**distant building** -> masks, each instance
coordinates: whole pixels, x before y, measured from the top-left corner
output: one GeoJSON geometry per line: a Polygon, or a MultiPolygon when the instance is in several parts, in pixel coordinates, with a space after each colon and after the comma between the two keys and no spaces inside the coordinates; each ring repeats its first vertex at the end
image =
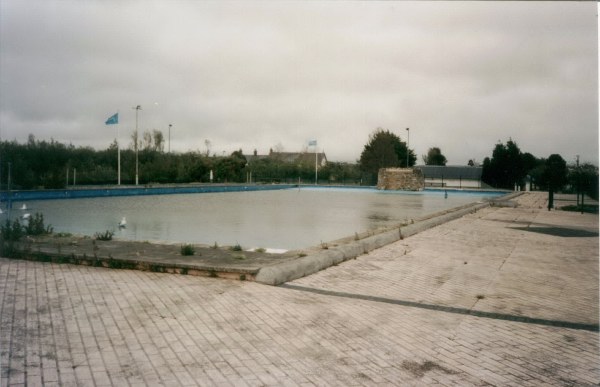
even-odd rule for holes
{"type": "Polygon", "coordinates": [[[426,187],[442,187],[465,188],[482,188],[481,175],[482,177],[482,167],[472,166],[440,166],[427,165],[423,166],[415,166],[414,169],[420,169],[424,177],[426,187]]]}
{"type": "Polygon", "coordinates": [[[248,163],[249,163],[260,160],[269,158],[269,155],[259,155],[257,154],[257,150],[254,150],[253,154],[249,155],[244,155],[248,163]]]}
{"type": "Polygon", "coordinates": [[[314,165],[316,160],[318,166],[322,167],[327,164],[327,159],[325,153],[316,153],[318,154],[307,152],[273,152],[271,149],[269,156],[270,158],[284,162],[289,163],[314,165]]]}

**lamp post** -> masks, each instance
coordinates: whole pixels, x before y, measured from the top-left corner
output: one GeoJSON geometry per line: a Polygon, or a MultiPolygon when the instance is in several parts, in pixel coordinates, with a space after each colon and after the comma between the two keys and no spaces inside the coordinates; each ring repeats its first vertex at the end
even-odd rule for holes
{"type": "Polygon", "coordinates": [[[580,184],[581,178],[579,166],[579,155],[576,155],[576,169],[577,173],[576,192],[576,196],[577,206],[579,206],[580,202],[580,184]]]}
{"type": "MultiPolygon", "coordinates": [[[[119,136],[120,138],[118,123],[117,125],[117,143],[118,163],[118,184],[120,187],[121,183],[121,166],[120,147],[120,141],[119,136]]],[[[67,186],[68,184],[68,176],[67,178],[67,186]]]]}
{"type": "Polygon", "coordinates": [[[315,185],[318,185],[318,156],[316,146],[315,149],[315,185]]]}
{"type": "Polygon", "coordinates": [[[12,203],[11,186],[11,169],[12,163],[8,162],[8,171],[7,192],[8,196],[7,199],[8,219],[10,222],[11,218],[12,203]]]}
{"type": "Polygon", "coordinates": [[[141,106],[138,105],[132,109],[136,109],[136,120],[135,137],[135,141],[134,148],[135,146],[136,166],[136,172],[135,181],[136,187],[139,183],[139,176],[138,155],[138,111],[141,110],[141,106]]]}
{"type": "Polygon", "coordinates": [[[314,146],[315,158],[315,185],[318,185],[318,163],[317,144],[317,140],[310,140],[309,142],[309,146],[314,146]]]}
{"type": "Polygon", "coordinates": [[[409,168],[409,144],[410,132],[409,128],[406,128],[407,134],[407,155],[406,168],[409,168]]]}
{"type": "Polygon", "coordinates": [[[170,144],[171,134],[171,130],[172,124],[169,124],[168,139],[168,152],[170,155],[170,144]]]}

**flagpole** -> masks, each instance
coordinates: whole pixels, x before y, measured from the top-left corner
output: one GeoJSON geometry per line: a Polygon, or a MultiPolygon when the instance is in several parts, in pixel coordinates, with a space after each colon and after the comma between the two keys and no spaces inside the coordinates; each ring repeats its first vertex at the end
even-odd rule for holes
{"type": "MultiPolygon", "coordinates": [[[[117,173],[118,177],[117,181],[118,185],[121,185],[121,178],[120,151],[120,141],[119,143],[120,136],[120,132],[118,124],[119,124],[119,113],[117,110],[117,112],[106,120],[105,125],[117,125],[117,135],[116,140],[117,146],[118,160],[117,173]]],[[[67,186],[68,184],[68,169],[67,171],[67,186]]]]}

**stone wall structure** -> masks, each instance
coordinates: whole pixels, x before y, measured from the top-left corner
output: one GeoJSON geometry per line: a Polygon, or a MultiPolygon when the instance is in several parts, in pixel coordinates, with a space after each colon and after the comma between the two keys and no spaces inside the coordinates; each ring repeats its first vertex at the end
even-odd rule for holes
{"type": "Polygon", "coordinates": [[[377,188],[383,190],[401,190],[418,191],[424,189],[424,178],[421,170],[416,168],[381,168],[378,173],[378,179],[377,188]]]}

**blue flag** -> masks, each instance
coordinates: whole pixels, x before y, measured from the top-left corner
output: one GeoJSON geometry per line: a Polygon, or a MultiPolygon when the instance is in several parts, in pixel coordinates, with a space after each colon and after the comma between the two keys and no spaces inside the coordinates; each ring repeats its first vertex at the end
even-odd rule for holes
{"type": "Polygon", "coordinates": [[[309,140],[308,145],[311,146],[316,146],[317,144],[317,140],[309,140]]]}
{"type": "Polygon", "coordinates": [[[115,113],[114,115],[109,118],[108,119],[105,123],[106,125],[117,124],[118,124],[118,113],[115,113]]]}

